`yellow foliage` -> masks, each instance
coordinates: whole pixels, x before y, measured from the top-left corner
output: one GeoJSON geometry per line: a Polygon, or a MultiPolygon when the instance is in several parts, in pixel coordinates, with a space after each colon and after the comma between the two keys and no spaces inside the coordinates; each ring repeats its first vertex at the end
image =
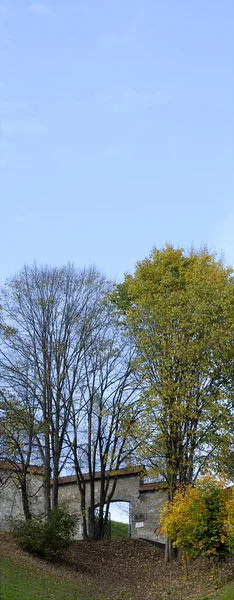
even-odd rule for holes
{"type": "Polygon", "coordinates": [[[230,494],[227,503],[226,508],[227,506],[227,514],[226,521],[225,523],[227,528],[228,534],[228,539],[231,550],[234,550],[234,486],[230,489],[230,494]]]}
{"type": "Polygon", "coordinates": [[[186,554],[186,551],[189,539],[192,538],[194,524],[193,519],[194,506],[197,505],[199,495],[198,490],[190,485],[186,488],[186,493],[183,487],[180,487],[175,495],[173,503],[168,502],[161,512],[160,520],[162,533],[168,537],[174,539],[173,546],[180,545],[182,552],[186,554]]]}
{"type": "Polygon", "coordinates": [[[166,477],[172,489],[176,478],[183,482],[192,481],[196,467],[197,453],[203,456],[203,464],[220,469],[225,467],[227,453],[232,442],[233,416],[224,387],[219,384],[219,374],[226,370],[228,348],[233,337],[234,293],[234,272],[227,268],[204,248],[198,252],[192,251],[188,254],[167,244],[162,250],[153,249],[149,257],[136,265],[134,275],[126,274],[124,282],[116,286],[111,298],[124,318],[124,324],[135,343],[135,358],[133,366],[144,383],[142,398],[143,413],[140,422],[136,424],[135,433],[141,441],[142,458],[152,456],[160,474],[166,477]],[[219,457],[215,449],[219,447],[219,457]]]}
{"type": "Polygon", "coordinates": [[[174,546],[179,545],[183,554],[187,557],[195,556],[202,554],[210,558],[218,557],[226,552],[228,546],[232,546],[229,540],[233,540],[234,546],[234,489],[227,502],[227,491],[224,487],[224,480],[218,482],[210,476],[206,476],[194,488],[191,484],[185,488],[181,486],[176,492],[173,502],[166,504],[161,513],[161,530],[164,535],[171,538],[174,546]]]}

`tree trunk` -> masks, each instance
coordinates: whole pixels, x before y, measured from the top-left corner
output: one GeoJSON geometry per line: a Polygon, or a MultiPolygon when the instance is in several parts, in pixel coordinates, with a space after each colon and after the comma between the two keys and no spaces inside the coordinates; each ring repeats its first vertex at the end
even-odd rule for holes
{"type": "Polygon", "coordinates": [[[21,487],[22,499],[24,514],[26,521],[32,520],[31,519],[32,517],[30,509],[28,494],[27,485],[26,476],[23,476],[20,483],[21,487]]]}
{"type": "Polygon", "coordinates": [[[45,453],[44,474],[44,500],[45,514],[46,518],[48,518],[51,510],[51,487],[50,474],[51,476],[50,469],[50,451],[49,436],[46,432],[45,437],[45,453]]]}
{"type": "Polygon", "coordinates": [[[53,483],[52,502],[53,508],[55,508],[58,504],[58,485],[59,471],[59,467],[58,458],[56,454],[54,457],[54,464],[53,483]]]}
{"type": "Polygon", "coordinates": [[[81,501],[81,512],[82,526],[82,530],[83,540],[87,540],[89,536],[88,535],[87,516],[86,507],[86,493],[85,484],[82,485],[80,481],[78,481],[78,485],[81,501]]]}
{"type": "Polygon", "coordinates": [[[165,548],[165,556],[164,554],[165,563],[169,563],[170,561],[170,539],[168,538],[166,539],[165,548]]]}
{"type": "Polygon", "coordinates": [[[93,477],[90,481],[90,501],[89,514],[89,518],[88,533],[89,539],[93,540],[96,538],[95,531],[95,481],[93,477]]]}
{"type": "Polygon", "coordinates": [[[89,539],[87,525],[87,521],[85,516],[83,517],[82,518],[82,530],[83,538],[84,540],[88,540],[89,539]]]}

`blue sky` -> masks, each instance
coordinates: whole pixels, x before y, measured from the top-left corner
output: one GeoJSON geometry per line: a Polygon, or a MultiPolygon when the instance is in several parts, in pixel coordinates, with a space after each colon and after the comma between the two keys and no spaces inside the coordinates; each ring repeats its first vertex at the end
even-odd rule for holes
{"type": "Polygon", "coordinates": [[[223,251],[229,264],[234,264],[234,14],[233,0],[85,0],[47,0],[43,1],[7,0],[0,5],[1,66],[0,74],[1,148],[1,175],[0,182],[1,226],[0,245],[1,255],[0,280],[12,275],[25,263],[37,262],[59,265],[72,261],[78,266],[94,264],[111,277],[121,280],[125,271],[132,271],[136,262],[148,255],[153,245],[161,248],[167,241],[185,248],[206,243],[211,250],[223,251]]]}

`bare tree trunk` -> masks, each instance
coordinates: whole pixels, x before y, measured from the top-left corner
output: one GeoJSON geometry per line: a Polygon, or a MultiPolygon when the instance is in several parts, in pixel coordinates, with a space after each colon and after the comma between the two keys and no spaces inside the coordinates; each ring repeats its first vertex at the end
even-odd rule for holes
{"type": "Polygon", "coordinates": [[[85,491],[85,487],[84,489],[80,491],[81,495],[81,511],[82,523],[82,527],[83,539],[86,540],[88,539],[89,535],[88,535],[87,516],[86,510],[85,491]]]}
{"type": "Polygon", "coordinates": [[[58,489],[59,469],[59,463],[57,453],[55,453],[54,456],[54,460],[53,479],[53,488],[52,503],[54,509],[58,504],[58,489]]]}
{"type": "Polygon", "coordinates": [[[165,548],[165,552],[164,557],[165,563],[169,563],[170,562],[169,547],[169,538],[166,539],[165,548]]]}
{"type": "Polygon", "coordinates": [[[24,513],[26,521],[27,521],[31,520],[32,516],[31,514],[29,500],[27,486],[26,474],[22,476],[20,483],[21,487],[22,499],[24,513]]]}
{"type": "Polygon", "coordinates": [[[46,431],[45,436],[45,452],[44,473],[44,500],[45,514],[46,518],[48,518],[51,510],[51,479],[50,458],[50,450],[49,435],[46,431]]]}

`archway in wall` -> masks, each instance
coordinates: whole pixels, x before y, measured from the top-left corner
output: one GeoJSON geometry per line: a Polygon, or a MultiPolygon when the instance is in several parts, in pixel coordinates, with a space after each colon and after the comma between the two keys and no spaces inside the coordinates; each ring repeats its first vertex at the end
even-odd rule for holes
{"type": "Polygon", "coordinates": [[[126,501],[112,501],[109,508],[110,528],[110,536],[112,540],[130,539],[131,535],[131,506],[130,502],[126,501]]]}

